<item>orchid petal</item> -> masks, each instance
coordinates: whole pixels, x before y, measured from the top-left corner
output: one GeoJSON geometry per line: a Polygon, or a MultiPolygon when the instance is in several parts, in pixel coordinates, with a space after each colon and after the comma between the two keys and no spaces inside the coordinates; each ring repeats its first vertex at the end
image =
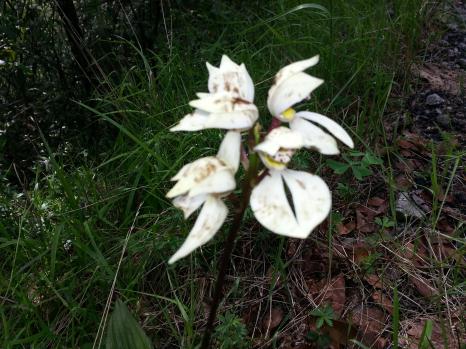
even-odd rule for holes
{"type": "Polygon", "coordinates": [[[319,177],[305,172],[286,169],[282,174],[286,184],[290,190],[292,197],[294,210],[298,224],[304,234],[301,238],[307,237],[311,231],[325,219],[329,213],[331,208],[331,194],[326,183],[319,177]]]}
{"type": "Polygon", "coordinates": [[[253,104],[248,104],[247,107],[243,106],[236,111],[231,112],[211,113],[207,113],[198,109],[197,109],[191,114],[186,115],[183,119],[180,120],[179,124],[169,130],[173,132],[178,131],[196,131],[214,128],[225,129],[246,130],[252,127],[258,118],[258,112],[257,107],[253,104]]]}
{"type": "Polygon", "coordinates": [[[196,92],[196,95],[199,99],[206,98],[211,96],[211,93],[202,92],[198,92],[197,94],[196,92]]]}
{"type": "Polygon", "coordinates": [[[251,104],[252,108],[248,110],[237,111],[229,113],[219,113],[211,114],[205,123],[204,127],[205,129],[210,128],[231,129],[240,130],[246,130],[252,127],[258,117],[258,113],[257,108],[251,104]]]}
{"type": "Polygon", "coordinates": [[[253,102],[255,93],[253,80],[252,79],[247,70],[244,64],[241,64],[239,69],[242,77],[243,83],[242,81],[241,88],[242,86],[241,91],[243,91],[243,98],[248,101],[252,103],[253,102]]]}
{"type": "Polygon", "coordinates": [[[182,195],[175,198],[172,202],[174,206],[182,210],[184,214],[184,218],[186,219],[195,211],[205,202],[207,198],[207,194],[199,194],[201,195],[194,196],[182,195]]]}
{"type": "Polygon", "coordinates": [[[206,179],[202,181],[198,184],[192,187],[189,191],[188,196],[195,196],[201,194],[210,193],[214,194],[215,193],[226,193],[232,191],[236,186],[236,182],[232,172],[230,168],[215,172],[209,175],[206,179]]]}
{"type": "Polygon", "coordinates": [[[222,92],[222,93],[208,94],[199,99],[190,101],[189,105],[195,108],[202,110],[206,112],[214,113],[223,112],[228,112],[251,109],[253,104],[247,101],[234,97],[230,94],[222,92]]]}
{"type": "Polygon", "coordinates": [[[316,78],[305,73],[300,72],[293,75],[281,83],[282,84],[272,86],[269,91],[267,103],[269,110],[273,116],[277,116],[289,108],[307,98],[308,98],[312,91],[313,91],[323,83],[323,80],[316,78]]]}
{"type": "Polygon", "coordinates": [[[239,97],[249,102],[252,102],[254,97],[254,86],[251,78],[244,65],[238,65],[231,60],[228,56],[224,55],[222,58],[221,63],[219,68],[214,67],[209,64],[207,66],[209,72],[208,87],[210,93],[226,92],[235,97],[239,97]]]}
{"type": "Polygon", "coordinates": [[[234,71],[238,69],[239,67],[236,63],[231,60],[227,55],[222,55],[220,66],[219,65],[220,70],[225,71],[234,71]]]}
{"type": "Polygon", "coordinates": [[[253,150],[262,152],[272,156],[278,152],[280,148],[287,149],[299,149],[304,145],[304,141],[302,135],[298,132],[294,131],[282,126],[274,129],[266,136],[265,140],[257,145],[253,150]]]}
{"type": "Polygon", "coordinates": [[[315,65],[319,62],[319,55],[317,55],[308,59],[295,62],[288,65],[280,69],[275,76],[275,80],[274,85],[278,85],[280,84],[290,77],[311,67],[315,65]]]}
{"type": "Polygon", "coordinates": [[[235,174],[238,169],[240,158],[241,136],[239,132],[234,131],[230,131],[226,133],[226,134],[219,148],[217,155],[217,157],[225,163],[232,169],[235,174]]]}
{"type": "Polygon", "coordinates": [[[195,110],[192,114],[187,114],[184,118],[180,120],[178,124],[170,129],[171,132],[182,131],[197,131],[205,129],[205,124],[208,118],[209,114],[203,111],[199,110],[195,110]]]}
{"type": "Polygon", "coordinates": [[[316,123],[322,126],[332,134],[338,139],[351,148],[353,148],[354,144],[351,138],[347,132],[337,123],[333,120],[325,116],[318,113],[306,111],[296,113],[296,117],[300,117],[316,123]]]}
{"type": "Polygon", "coordinates": [[[263,226],[274,233],[290,237],[302,238],[303,236],[307,236],[308,232],[302,230],[297,221],[287,199],[281,174],[282,171],[277,171],[273,170],[253,189],[250,200],[251,207],[256,218],[263,226]]]}
{"type": "Polygon", "coordinates": [[[304,139],[304,146],[307,148],[315,148],[321,153],[327,155],[334,155],[339,154],[337,144],[334,138],[315,125],[301,118],[297,117],[290,122],[290,128],[295,131],[301,133],[304,139]]]}
{"type": "Polygon", "coordinates": [[[191,231],[182,245],[170,259],[168,263],[171,264],[188,255],[197,248],[203,245],[211,239],[217,232],[225,221],[228,211],[226,205],[219,199],[213,196],[208,196],[208,197],[191,231]]]}
{"type": "Polygon", "coordinates": [[[188,193],[192,196],[204,193],[214,193],[212,192],[222,193],[235,188],[235,181],[230,169],[224,162],[214,157],[204,157],[193,162],[183,167],[173,178],[173,179],[178,181],[170,191],[166,195],[167,198],[171,198],[188,193]]]}

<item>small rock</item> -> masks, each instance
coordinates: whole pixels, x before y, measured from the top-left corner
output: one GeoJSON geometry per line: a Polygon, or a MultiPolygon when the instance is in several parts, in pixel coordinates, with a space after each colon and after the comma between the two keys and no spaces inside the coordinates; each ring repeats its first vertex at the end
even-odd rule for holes
{"type": "Polygon", "coordinates": [[[426,97],[426,104],[430,106],[436,106],[441,104],[445,102],[445,100],[437,94],[435,93],[434,93],[426,97]]]}
{"type": "Polygon", "coordinates": [[[445,128],[447,128],[450,126],[451,118],[447,115],[443,114],[436,116],[436,122],[441,126],[445,128]]]}
{"type": "Polygon", "coordinates": [[[461,68],[466,69],[466,59],[464,58],[462,58],[458,60],[458,64],[459,64],[461,68]]]}
{"type": "Polygon", "coordinates": [[[398,197],[396,204],[396,211],[408,217],[412,217],[420,219],[424,218],[425,214],[424,213],[410,198],[409,193],[405,192],[401,192],[398,197]]]}

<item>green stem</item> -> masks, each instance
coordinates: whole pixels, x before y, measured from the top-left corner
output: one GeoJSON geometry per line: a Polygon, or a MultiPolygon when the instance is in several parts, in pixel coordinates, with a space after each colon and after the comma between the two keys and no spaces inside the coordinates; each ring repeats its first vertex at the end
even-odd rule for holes
{"type": "Polygon", "coordinates": [[[249,168],[242,185],[242,196],[239,208],[234,218],[226,241],[224,246],[224,250],[220,261],[217,279],[215,287],[214,294],[209,315],[200,349],[208,349],[210,346],[210,341],[217,312],[220,302],[222,299],[222,290],[225,279],[226,272],[229,265],[231,255],[234,245],[234,243],[238,234],[245,211],[248,206],[251,193],[257,177],[258,159],[256,154],[252,154],[250,159],[249,168]]]}

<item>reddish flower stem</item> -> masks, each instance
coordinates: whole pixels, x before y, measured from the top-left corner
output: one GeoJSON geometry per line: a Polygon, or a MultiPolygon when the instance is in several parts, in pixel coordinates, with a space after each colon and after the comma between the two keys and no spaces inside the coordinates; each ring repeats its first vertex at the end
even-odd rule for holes
{"type": "Polygon", "coordinates": [[[222,299],[222,290],[228,266],[229,266],[231,254],[233,250],[235,240],[239,232],[242,220],[247,207],[248,207],[250,197],[252,190],[256,183],[257,176],[258,160],[257,156],[254,152],[251,156],[248,171],[242,183],[242,195],[240,204],[233,221],[226,241],[225,242],[223,253],[220,260],[217,279],[210,311],[205,330],[200,349],[206,349],[210,348],[210,342],[214,324],[220,302],[222,299]]]}

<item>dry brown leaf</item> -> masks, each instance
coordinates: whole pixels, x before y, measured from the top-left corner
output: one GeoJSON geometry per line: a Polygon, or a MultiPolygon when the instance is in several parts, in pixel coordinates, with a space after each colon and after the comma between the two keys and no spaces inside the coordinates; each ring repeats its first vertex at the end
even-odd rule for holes
{"type": "Polygon", "coordinates": [[[377,275],[366,275],[364,278],[370,285],[377,289],[382,289],[383,287],[382,283],[380,279],[377,275]]]}
{"type": "Polygon", "coordinates": [[[374,210],[364,206],[359,206],[356,210],[356,223],[357,229],[361,232],[365,233],[369,233],[374,232],[377,228],[376,224],[374,222],[374,218],[377,214],[378,213],[374,210]]]}
{"type": "Polygon", "coordinates": [[[393,304],[391,300],[381,291],[375,291],[372,295],[373,300],[383,308],[389,313],[392,315],[393,313],[393,304]]]}
{"type": "Polygon", "coordinates": [[[444,217],[440,219],[437,224],[437,229],[441,232],[448,235],[454,232],[455,230],[455,228],[449,223],[447,218],[444,217]]]}
{"type": "Polygon", "coordinates": [[[438,294],[438,292],[430,283],[430,282],[421,276],[419,275],[415,275],[417,276],[410,276],[409,278],[410,280],[414,285],[419,293],[423,296],[427,298],[431,298],[433,296],[438,294]]]}
{"type": "Polygon", "coordinates": [[[449,93],[457,95],[461,92],[460,81],[464,79],[459,72],[443,68],[433,64],[429,64],[421,67],[417,66],[413,66],[412,70],[415,75],[427,80],[432,89],[449,93]]]}
{"type": "Polygon", "coordinates": [[[375,307],[370,307],[360,306],[353,311],[351,318],[352,322],[359,327],[358,336],[362,342],[368,346],[381,349],[385,347],[386,343],[386,339],[380,336],[389,320],[383,311],[375,307]]]}
{"type": "Polygon", "coordinates": [[[404,175],[400,175],[395,178],[395,181],[398,189],[402,190],[406,190],[410,188],[412,185],[411,181],[404,175]]]}
{"type": "Polygon", "coordinates": [[[332,342],[329,348],[333,348],[338,349],[344,346],[348,345],[350,339],[356,338],[357,334],[357,329],[349,323],[345,321],[337,320],[333,320],[332,326],[328,326],[326,323],[319,329],[317,329],[316,320],[312,319],[309,323],[309,328],[312,332],[316,332],[322,335],[325,334],[330,338],[332,342]]]}
{"type": "Polygon", "coordinates": [[[403,149],[412,150],[413,150],[417,147],[413,143],[405,139],[399,139],[397,142],[399,147],[403,149]]]}
{"type": "Polygon", "coordinates": [[[326,304],[330,304],[333,310],[334,314],[338,317],[342,314],[344,307],[346,299],[345,290],[345,279],[343,274],[339,274],[339,275],[333,278],[329,282],[326,278],[315,283],[315,280],[309,280],[307,283],[309,290],[310,294],[315,298],[315,302],[322,305],[326,304]]]}
{"type": "Polygon", "coordinates": [[[403,150],[400,151],[400,154],[404,157],[411,157],[415,156],[415,153],[411,152],[413,151],[403,149],[403,150]]]}
{"type": "Polygon", "coordinates": [[[282,309],[277,307],[278,308],[273,308],[269,311],[267,311],[263,319],[262,323],[262,327],[264,331],[271,331],[277,327],[278,327],[282,320],[283,320],[283,316],[284,314],[282,309]]]}
{"type": "MultiPolygon", "coordinates": [[[[423,318],[425,319],[412,319],[405,320],[400,323],[400,326],[407,335],[400,337],[400,344],[407,348],[414,349],[419,349],[419,342],[422,336],[426,321],[430,319],[423,318]]],[[[444,327],[448,333],[444,333],[438,319],[431,319],[433,324],[430,342],[432,343],[432,347],[438,349],[459,349],[458,340],[461,340],[453,333],[453,329],[448,328],[448,326],[444,327]],[[448,342],[447,347],[444,338],[445,335],[448,342]]]]}
{"type": "Polygon", "coordinates": [[[385,204],[386,202],[386,200],[379,197],[373,197],[369,199],[368,198],[367,204],[371,206],[375,206],[377,207],[385,204]]]}
{"type": "Polygon", "coordinates": [[[345,224],[341,223],[337,224],[336,227],[337,231],[339,235],[346,235],[350,233],[355,229],[356,225],[357,224],[353,221],[350,222],[345,224]]]}

